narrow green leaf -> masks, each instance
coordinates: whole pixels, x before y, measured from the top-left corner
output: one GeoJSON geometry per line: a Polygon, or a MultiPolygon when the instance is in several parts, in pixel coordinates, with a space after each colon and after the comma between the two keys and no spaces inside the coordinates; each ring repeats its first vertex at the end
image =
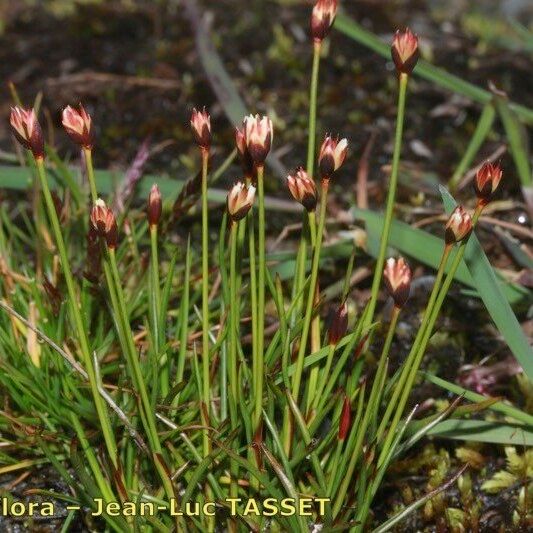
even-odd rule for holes
{"type": "Polygon", "coordinates": [[[491,422],[483,420],[462,420],[453,419],[443,421],[438,424],[429,431],[428,434],[436,437],[460,440],[500,444],[526,446],[533,446],[533,430],[523,426],[510,424],[499,422],[491,422]]]}
{"type": "MultiPolygon", "coordinates": [[[[473,279],[478,292],[495,324],[530,380],[533,380],[533,352],[516,317],[513,312],[498,280],[476,236],[472,234],[467,244],[464,259],[473,279]]],[[[439,187],[447,213],[450,213],[457,205],[454,199],[444,187],[439,187]]]]}

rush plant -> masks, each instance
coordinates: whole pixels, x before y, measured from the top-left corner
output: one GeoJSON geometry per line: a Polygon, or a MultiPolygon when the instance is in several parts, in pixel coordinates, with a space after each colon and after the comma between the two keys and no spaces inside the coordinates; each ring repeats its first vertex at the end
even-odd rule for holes
{"type": "MultiPolygon", "coordinates": [[[[406,101],[408,82],[418,59],[418,38],[408,30],[394,34],[391,51],[398,81],[396,130],[382,233],[368,301],[357,309],[351,293],[352,255],[328,322],[320,269],[327,248],[325,242],[330,186],[341,177],[349,143],[343,136],[325,134],[320,150],[316,150],[320,53],[337,13],[337,0],[318,0],[311,14],[312,60],[306,163],[287,176],[287,194],[302,211],[301,241],[292,255],[294,270],[287,280],[276,273],[276,257],[266,247],[270,215],[264,190],[275,127],[269,116],[248,115],[236,133],[236,150],[243,168],[227,195],[224,214],[210,210],[212,123],[207,109],[191,112],[191,135],[198,149],[198,177],[189,182],[180,197],[199,191],[201,221],[177,247],[170,237],[171,206],[156,183],[150,190],[145,209],[120,213],[98,188],[91,155],[97,145],[92,118],[82,106],[65,108],[61,119],[66,132],[82,153],[88,188],[81,185],[45,141],[36,110],[14,106],[10,120],[15,139],[28,151],[27,168],[41,191],[34,209],[44,209],[47,217],[10,217],[6,203],[1,204],[0,247],[2,266],[0,333],[1,473],[14,473],[50,464],[70,490],[62,494],[39,487],[30,492],[73,504],[69,522],[77,515],[91,530],[128,531],[318,531],[364,531],[373,526],[385,532],[457,479],[462,472],[394,517],[373,516],[373,504],[392,463],[457,409],[458,401],[418,426],[413,419],[418,408],[410,404],[411,394],[440,313],[480,216],[496,194],[503,175],[499,164],[484,164],[475,177],[476,208],[456,207],[441,230],[441,259],[413,344],[395,373],[388,368],[398,323],[408,305],[413,273],[404,257],[389,257],[404,126],[409,113],[406,101]],[[389,315],[379,305],[379,294],[387,294],[393,306],[389,315]],[[118,501],[125,513],[112,511],[118,501]]],[[[531,417],[518,409],[477,395],[474,401],[531,426],[531,417]]]]}

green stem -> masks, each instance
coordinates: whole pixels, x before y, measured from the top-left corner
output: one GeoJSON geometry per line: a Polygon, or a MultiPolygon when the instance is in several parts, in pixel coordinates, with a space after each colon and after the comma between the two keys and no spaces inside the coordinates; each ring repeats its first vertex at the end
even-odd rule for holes
{"type": "Polygon", "coordinates": [[[114,466],[117,467],[117,449],[109,417],[103,400],[99,392],[86,330],[78,303],[76,291],[67,253],[55,207],[46,178],[43,158],[36,158],[37,169],[49,217],[60,257],[69,298],[69,306],[78,335],[84,365],[88,375],[91,390],[107,450],[114,466]]]}
{"type": "Polygon", "coordinates": [[[151,443],[152,450],[157,453],[161,452],[161,447],[156,427],[155,418],[152,406],[150,402],[139,359],[129,321],[120,275],[117,264],[115,249],[107,247],[112,279],[117,300],[119,316],[124,334],[133,375],[135,387],[139,393],[144,414],[147,426],[146,431],[151,443]]]}
{"type": "Polygon", "coordinates": [[[394,147],[392,164],[383,229],[371,290],[371,294],[366,326],[372,323],[378,296],[390,233],[394,209],[397,185],[402,144],[403,131],[407,85],[409,77],[406,73],[401,73],[399,79],[398,105],[394,147]]]}
{"type": "MultiPolygon", "coordinates": [[[[453,281],[456,272],[463,258],[468,240],[466,238],[460,245],[455,255],[445,280],[439,292],[434,305],[431,310],[430,316],[421,341],[417,350],[415,358],[404,387],[403,392],[398,404],[397,410],[389,431],[388,441],[391,434],[393,435],[405,408],[417,374],[420,365],[433,331],[434,326],[445,298],[453,281]]],[[[479,206],[472,219],[473,226],[476,224],[482,209],[479,206]]],[[[380,463],[382,458],[380,455],[380,463]]]]}
{"type": "MultiPolygon", "coordinates": [[[[446,244],[444,249],[438,269],[434,285],[420,326],[408,356],[407,356],[391,398],[387,403],[387,408],[383,416],[377,432],[377,440],[379,441],[384,433],[388,422],[393,413],[397,409],[399,396],[403,389],[406,380],[409,374],[414,359],[421,342],[440,288],[450,252],[452,248],[446,244]]],[[[384,449],[392,442],[394,435],[389,431],[384,449]]]]}
{"type": "MultiPolygon", "coordinates": [[[[205,458],[210,454],[211,448],[209,437],[210,392],[210,371],[209,348],[209,243],[207,181],[209,153],[208,149],[202,148],[201,152],[202,158],[202,182],[201,186],[202,192],[202,390],[204,409],[200,408],[202,421],[204,427],[203,434],[203,452],[205,458]]],[[[206,501],[212,501],[212,492],[209,484],[205,484],[205,493],[206,501]]],[[[210,531],[214,530],[214,522],[211,516],[206,518],[207,530],[210,531]]]]}
{"type": "MultiPolygon", "coordinates": [[[[376,375],[380,375],[381,372],[388,358],[393,339],[401,309],[401,308],[394,306],[389,326],[377,369],[376,375]]],[[[381,388],[378,392],[376,402],[376,408],[372,422],[374,432],[375,430],[375,416],[378,413],[381,401],[383,391],[381,388]]]]}
{"type": "MultiPolygon", "coordinates": [[[[231,225],[230,262],[230,302],[229,365],[230,397],[229,401],[231,424],[233,431],[238,427],[237,406],[239,403],[239,398],[237,352],[237,346],[239,335],[239,327],[240,323],[239,314],[239,301],[237,297],[237,285],[238,281],[236,272],[237,252],[237,246],[239,239],[239,223],[232,221],[231,225]]],[[[238,491],[238,463],[230,458],[230,470],[231,474],[230,493],[231,497],[237,497],[238,491]]],[[[230,528],[236,530],[236,523],[233,518],[229,524],[230,528]]]]}
{"type": "Polygon", "coordinates": [[[307,155],[307,164],[306,169],[309,175],[312,176],[314,169],[316,135],[316,118],[317,102],[318,80],[320,60],[321,42],[315,40],[313,50],[313,60],[310,93],[309,120],[309,131],[307,155]]]}
{"type": "Polygon", "coordinates": [[[204,409],[201,409],[204,428],[203,433],[203,447],[204,457],[208,456],[210,452],[210,445],[208,427],[209,424],[208,415],[210,408],[210,386],[209,343],[209,265],[208,212],[207,189],[207,178],[209,153],[207,149],[202,149],[202,182],[201,186],[202,192],[202,378],[203,382],[202,385],[204,409]]]}
{"type": "Polygon", "coordinates": [[[324,229],[328,190],[329,190],[329,178],[324,178],[321,183],[321,194],[319,216],[319,221],[316,239],[316,244],[314,248],[310,284],[307,297],[307,301],[304,319],[300,341],[295,371],[292,382],[292,397],[297,404],[299,394],[306,350],[315,299],[315,290],[317,283],[319,263],[324,229]]]}
{"type": "MultiPolygon", "coordinates": [[[[328,352],[325,366],[321,374],[317,390],[312,399],[312,406],[316,409],[317,405],[319,401],[322,396],[322,393],[327,382],[331,370],[331,366],[333,361],[333,357],[336,348],[336,344],[330,344],[328,347],[328,352]]],[[[318,365],[314,366],[318,369],[318,365]]]]}
{"type": "MultiPolygon", "coordinates": [[[[154,385],[157,381],[157,376],[159,372],[160,386],[160,394],[165,398],[169,391],[169,367],[168,358],[162,362],[160,372],[159,369],[160,365],[161,347],[160,315],[161,309],[160,279],[159,272],[158,245],[158,229],[157,224],[149,227],[150,232],[151,250],[150,272],[151,276],[151,292],[150,296],[152,321],[152,334],[154,365],[155,372],[153,375],[154,385]]],[[[157,387],[154,386],[152,395],[154,402],[157,397],[157,387]]]]}
{"type": "Polygon", "coordinates": [[[253,422],[254,434],[260,426],[262,414],[263,388],[263,379],[264,365],[263,363],[265,316],[266,254],[265,231],[265,209],[264,186],[264,166],[260,165],[257,169],[258,199],[258,215],[259,220],[258,235],[258,257],[257,302],[258,307],[257,322],[257,345],[256,362],[254,366],[255,374],[255,387],[254,394],[255,402],[253,422]]]}
{"type": "Polygon", "coordinates": [[[95,180],[93,163],[92,158],[92,150],[85,148],[83,150],[88,179],[90,188],[92,203],[94,204],[98,197],[95,180]]]}
{"type": "Polygon", "coordinates": [[[230,415],[233,410],[233,416],[236,416],[236,406],[239,401],[237,374],[237,349],[239,321],[238,317],[237,298],[237,286],[236,263],[238,233],[239,223],[231,221],[230,252],[230,320],[229,329],[229,362],[230,400],[230,415]]]}

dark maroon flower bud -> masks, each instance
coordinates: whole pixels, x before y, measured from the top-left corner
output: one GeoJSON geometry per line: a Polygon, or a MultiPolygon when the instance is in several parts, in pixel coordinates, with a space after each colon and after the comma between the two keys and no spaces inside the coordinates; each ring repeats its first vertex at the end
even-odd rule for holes
{"type": "Polygon", "coordinates": [[[390,295],[393,299],[396,307],[402,308],[409,297],[411,280],[412,276],[409,266],[402,257],[397,259],[393,258],[389,258],[386,263],[383,274],[386,287],[390,295]]]}
{"type": "Polygon", "coordinates": [[[419,55],[418,46],[418,37],[408,29],[400,33],[399,29],[395,34],[391,48],[391,52],[392,58],[398,72],[399,73],[411,74],[418,60],[419,55]]]}
{"type": "Polygon", "coordinates": [[[317,203],[317,189],[314,181],[301,166],[299,167],[295,173],[287,176],[287,185],[294,199],[303,205],[308,212],[311,212],[315,210],[317,203]]]}
{"type": "Polygon", "coordinates": [[[195,141],[200,148],[208,150],[211,144],[211,126],[210,117],[205,108],[201,111],[193,110],[190,122],[195,141]]]}
{"type": "Polygon", "coordinates": [[[338,137],[335,139],[328,134],[325,138],[322,144],[319,155],[319,167],[322,178],[330,178],[342,165],[346,157],[348,144],[347,140],[344,138],[340,141],[338,137]]]}
{"type": "Polygon", "coordinates": [[[160,220],[162,212],[162,201],[161,194],[159,188],[157,184],[153,184],[149,195],[147,209],[147,216],[150,227],[157,226],[160,220]]]}
{"type": "Polygon", "coordinates": [[[62,124],[72,141],[81,147],[89,150],[93,148],[94,142],[94,133],[91,118],[80,103],[78,110],[68,105],[62,112],[62,124]]]}
{"type": "Polygon", "coordinates": [[[449,245],[461,241],[469,236],[472,230],[472,220],[470,216],[462,206],[457,206],[449,218],[445,228],[445,242],[449,245]]]}
{"type": "Polygon", "coordinates": [[[243,127],[248,151],[253,162],[257,165],[263,165],[266,158],[271,148],[273,137],[273,128],[272,121],[266,116],[261,117],[258,115],[250,115],[244,118],[243,127]]]}
{"type": "Polygon", "coordinates": [[[103,200],[97,199],[92,209],[90,217],[91,225],[97,233],[99,237],[105,239],[107,246],[112,249],[116,248],[118,241],[118,230],[115,216],[112,211],[108,208],[103,200]]]}
{"type": "Polygon", "coordinates": [[[485,162],[477,172],[474,182],[474,189],[479,201],[484,204],[486,204],[490,202],[494,194],[497,189],[502,178],[502,168],[497,164],[493,164],[489,162],[485,162]]]}
{"type": "Polygon", "coordinates": [[[343,338],[346,333],[347,328],[348,324],[348,310],[347,305],[345,300],[338,308],[335,313],[332,320],[330,327],[328,331],[328,341],[330,345],[337,345],[339,341],[343,338]]]}
{"type": "Polygon", "coordinates": [[[341,414],[339,422],[338,440],[343,441],[345,440],[347,436],[351,426],[351,408],[350,401],[349,397],[345,395],[341,414]]]}
{"type": "Polygon", "coordinates": [[[34,109],[27,110],[17,106],[11,109],[10,122],[13,132],[18,142],[25,148],[31,151],[33,155],[36,159],[40,159],[44,158],[44,140],[41,128],[36,116],[34,109]]]}
{"type": "Polygon", "coordinates": [[[329,33],[335,19],[338,5],[338,0],[318,0],[313,9],[311,19],[311,34],[315,42],[321,42],[329,33]]]}
{"type": "Polygon", "coordinates": [[[246,216],[253,204],[256,190],[252,185],[247,186],[241,181],[234,184],[227,197],[227,207],[228,213],[233,221],[237,222],[246,216]]]}

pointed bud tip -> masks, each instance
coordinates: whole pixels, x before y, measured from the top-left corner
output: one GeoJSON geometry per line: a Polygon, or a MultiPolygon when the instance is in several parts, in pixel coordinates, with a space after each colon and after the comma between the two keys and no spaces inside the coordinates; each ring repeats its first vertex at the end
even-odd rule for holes
{"type": "Polygon", "coordinates": [[[318,0],[313,8],[311,18],[311,36],[315,42],[320,42],[328,35],[333,24],[336,16],[338,5],[338,0],[318,0]]]}
{"type": "Polygon", "coordinates": [[[385,284],[389,294],[393,299],[396,307],[401,308],[404,306],[409,297],[412,274],[409,266],[402,256],[398,259],[390,257],[386,262],[383,274],[385,284]]]}
{"type": "Polygon", "coordinates": [[[416,65],[419,56],[418,41],[418,37],[407,28],[403,31],[397,30],[394,36],[391,48],[391,56],[398,72],[410,75],[416,65]]]}
{"type": "Polygon", "coordinates": [[[153,184],[150,191],[148,199],[147,212],[147,216],[150,227],[157,226],[160,220],[162,212],[162,199],[161,195],[160,190],[157,184],[153,184]]]}
{"type": "Polygon", "coordinates": [[[471,233],[473,226],[472,219],[468,212],[464,208],[463,206],[457,206],[449,217],[445,227],[445,241],[448,246],[454,243],[459,242],[467,238],[471,233]]]}
{"type": "Polygon", "coordinates": [[[503,175],[503,171],[498,163],[492,163],[487,160],[479,169],[476,174],[474,181],[474,189],[479,202],[486,204],[491,201],[498,187],[503,175]]]}
{"type": "Polygon", "coordinates": [[[199,112],[195,107],[191,114],[190,123],[195,141],[198,146],[203,149],[209,149],[212,140],[211,133],[211,121],[210,116],[205,107],[199,112]]]}
{"type": "Polygon", "coordinates": [[[317,197],[318,195],[316,185],[314,181],[302,167],[298,167],[295,173],[287,176],[287,185],[294,199],[303,205],[308,212],[311,212],[315,210],[317,203],[317,197]]]}

